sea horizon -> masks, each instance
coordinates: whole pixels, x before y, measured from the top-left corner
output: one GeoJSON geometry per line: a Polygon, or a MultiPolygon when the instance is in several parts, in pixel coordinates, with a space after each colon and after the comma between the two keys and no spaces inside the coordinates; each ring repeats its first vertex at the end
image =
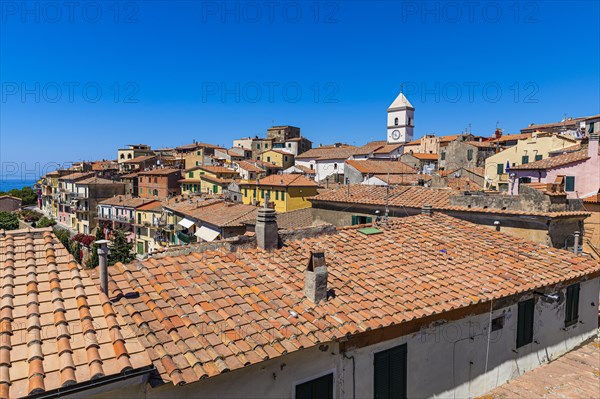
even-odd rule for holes
{"type": "Polygon", "coordinates": [[[0,192],[7,192],[14,189],[21,189],[25,187],[32,187],[37,181],[37,179],[28,179],[16,178],[12,179],[8,178],[6,179],[0,179],[0,192]]]}

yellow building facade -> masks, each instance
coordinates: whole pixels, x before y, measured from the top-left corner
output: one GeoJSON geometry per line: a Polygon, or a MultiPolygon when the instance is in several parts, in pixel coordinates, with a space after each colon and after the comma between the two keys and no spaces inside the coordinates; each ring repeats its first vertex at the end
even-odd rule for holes
{"type": "Polygon", "coordinates": [[[242,198],[242,202],[245,204],[262,206],[268,196],[270,205],[279,213],[311,207],[308,198],[317,195],[317,191],[318,185],[313,181],[308,179],[301,175],[291,175],[272,175],[264,178],[256,182],[248,182],[240,183],[242,198]]]}
{"type": "Polygon", "coordinates": [[[198,166],[188,169],[186,169],[184,173],[184,178],[179,181],[181,185],[181,190],[183,195],[190,195],[204,193],[208,193],[221,194],[223,190],[230,183],[232,179],[238,176],[237,172],[227,168],[215,166],[198,166]]]}
{"type": "Polygon", "coordinates": [[[283,151],[275,149],[270,149],[260,154],[260,161],[271,163],[284,169],[286,169],[294,165],[295,161],[295,158],[293,154],[283,151]]]}

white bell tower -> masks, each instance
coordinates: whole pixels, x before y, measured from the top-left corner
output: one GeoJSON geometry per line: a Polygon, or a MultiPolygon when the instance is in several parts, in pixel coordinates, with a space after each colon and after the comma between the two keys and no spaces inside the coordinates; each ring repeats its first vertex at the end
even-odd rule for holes
{"type": "Polygon", "coordinates": [[[387,142],[391,144],[394,143],[405,143],[413,140],[414,118],[414,108],[412,105],[404,95],[401,87],[400,93],[394,101],[389,107],[387,111],[388,115],[387,122],[387,142]]]}

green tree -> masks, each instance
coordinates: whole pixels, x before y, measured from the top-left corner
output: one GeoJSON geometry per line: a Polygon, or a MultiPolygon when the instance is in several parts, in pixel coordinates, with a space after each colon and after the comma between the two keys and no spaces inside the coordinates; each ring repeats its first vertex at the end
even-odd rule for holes
{"type": "MultiPolygon", "coordinates": [[[[94,243],[91,247],[91,252],[89,261],[87,267],[90,268],[94,268],[98,266],[99,262],[97,250],[98,250],[98,246],[94,243]]],[[[96,230],[95,239],[96,241],[105,239],[105,235],[103,230],[99,226],[96,230]]]]}
{"type": "Polygon", "coordinates": [[[41,228],[53,226],[57,223],[56,222],[54,219],[50,218],[48,218],[44,216],[45,217],[43,217],[37,221],[36,226],[37,228],[41,228]]]}
{"type": "Polygon", "coordinates": [[[132,243],[128,243],[124,232],[120,230],[115,230],[113,244],[110,249],[109,258],[109,264],[112,265],[118,262],[124,263],[128,263],[135,259],[135,255],[132,253],[133,245],[132,243]]]}
{"type": "Polygon", "coordinates": [[[19,221],[17,215],[13,213],[5,212],[0,212],[0,229],[9,230],[14,230],[19,228],[19,221]]]}
{"type": "Polygon", "coordinates": [[[71,244],[71,251],[70,251],[74,258],[77,263],[81,264],[81,243],[77,241],[72,241],[71,244]]]}
{"type": "Polygon", "coordinates": [[[55,228],[54,231],[55,234],[59,240],[68,251],[70,252],[71,248],[70,239],[71,238],[70,234],[67,230],[55,228]]]}

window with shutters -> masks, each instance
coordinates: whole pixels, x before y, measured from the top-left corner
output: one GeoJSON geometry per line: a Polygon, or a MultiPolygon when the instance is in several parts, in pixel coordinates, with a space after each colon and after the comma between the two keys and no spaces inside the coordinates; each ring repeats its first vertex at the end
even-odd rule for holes
{"type": "Polygon", "coordinates": [[[446,159],[446,154],[445,152],[441,152],[440,156],[442,161],[446,159]]]}
{"type": "Polygon", "coordinates": [[[543,155],[541,154],[537,154],[539,155],[535,155],[535,161],[539,161],[543,159],[543,155]]]}
{"type": "Polygon", "coordinates": [[[516,347],[519,348],[532,342],[533,340],[533,333],[534,315],[535,303],[534,298],[518,303],[517,337],[517,342],[516,347]]]}
{"type": "Polygon", "coordinates": [[[580,287],[579,283],[567,287],[566,298],[565,323],[565,327],[576,324],[578,321],[579,295],[580,287]]]}
{"type": "Polygon", "coordinates": [[[529,157],[528,155],[524,155],[523,157],[522,155],[522,160],[521,164],[528,164],[529,162],[529,157]]]}
{"type": "Polygon", "coordinates": [[[575,176],[566,176],[565,183],[565,191],[567,192],[571,192],[575,191],[575,176]]]}
{"type": "Polygon", "coordinates": [[[497,173],[498,175],[502,175],[504,172],[504,164],[500,163],[498,163],[497,166],[497,173]]]}
{"type": "Polygon", "coordinates": [[[380,352],[374,354],[374,397],[377,399],[385,399],[389,398],[400,399],[407,397],[407,345],[405,344],[380,352]]]}
{"type": "Polygon", "coordinates": [[[467,159],[468,161],[472,161],[473,159],[473,151],[472,149],[468,149],[467,152],[467,159]]]}
{"type": "Polygon", "coordinates": [[[295,399],[333,399],[333,381],[334,383],[333,373],[331,373],[295,386],[295,399]]]}
{"type": "Polygon", "coordinates": [[[356,225],[363,224],[372,223],[372,217],[356,215],[353,215],[352,218],[352,225],[356,225]]]}

